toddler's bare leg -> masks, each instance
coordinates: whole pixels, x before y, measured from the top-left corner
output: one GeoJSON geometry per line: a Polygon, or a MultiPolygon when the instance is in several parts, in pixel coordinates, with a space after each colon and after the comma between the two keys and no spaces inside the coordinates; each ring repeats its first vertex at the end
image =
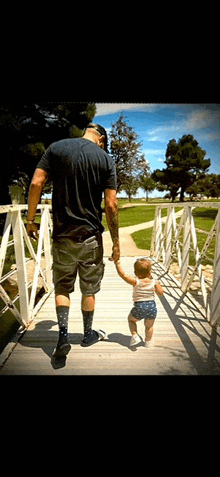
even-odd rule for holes
{"type": "Polygon", "coordinates": [[[150,320],[145,320],[145,337],[146,341],[150,341],[153,335],[153,329],[154,321],[156,320],[152,319],[150,320]]]}
{"type": "Polygon", "coordinates": [[[136,323],[138,320],[134,318],[131,314],[131,312],[128,317],[128,321],[129,327],[130,330],[132,335],[138,334],[137,333],[137,327],[136,323]]]}

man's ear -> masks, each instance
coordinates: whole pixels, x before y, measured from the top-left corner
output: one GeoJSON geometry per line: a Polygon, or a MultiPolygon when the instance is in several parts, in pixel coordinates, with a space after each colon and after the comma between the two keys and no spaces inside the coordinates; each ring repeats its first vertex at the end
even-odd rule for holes
{"type": "Polygon", "coordinates": [[[99,136],[99,143],[98,143],[100,147],[104,148],[105,141],[105,137],[103,134],[100,138],[99,136]]]}

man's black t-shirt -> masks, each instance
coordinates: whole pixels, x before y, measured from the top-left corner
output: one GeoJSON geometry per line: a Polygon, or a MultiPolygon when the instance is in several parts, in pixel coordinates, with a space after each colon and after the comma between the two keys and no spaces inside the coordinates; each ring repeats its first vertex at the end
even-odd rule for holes
{"type": "Polygon", "coordinates": [[[86,238],[98,232],[102,233],[104,229],[101,223],[102,219],[102,211],[101,207],[102,197],[102,192],[107,189],[117,189],[116,170],[114,160],[96,144],[87,139],[78,138],[76,139],[65,139],[51,144],[45,152],[37,166],[47,171],[49,176],[49,180],[53,180],[52,206],[54,227],[53,238],[66,236],[71,237],[75,240],[86,238]]]}

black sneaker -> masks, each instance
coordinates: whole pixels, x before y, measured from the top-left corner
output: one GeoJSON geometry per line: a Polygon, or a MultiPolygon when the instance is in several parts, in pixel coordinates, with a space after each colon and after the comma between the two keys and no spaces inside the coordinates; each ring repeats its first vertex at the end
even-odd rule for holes
{"type": "Polygon", "coordinates": [[[62,358],[66,356],[69,352],[71,348],[71,346],[69,342],[67,337],[65,336],[60,336],[58,341],[57,346],[52,356],[58,358],[62,358]]]}
{"type": "Polygon", "coordinates": [[[106,337],[106,333],[102,330],[94,331],[96,330],[90,330],[92,331],[87,332],[82,341],[81,344],[82,347],[86,347],[90,346],[95,343],[99,341],[104,339],[106,337]]]}

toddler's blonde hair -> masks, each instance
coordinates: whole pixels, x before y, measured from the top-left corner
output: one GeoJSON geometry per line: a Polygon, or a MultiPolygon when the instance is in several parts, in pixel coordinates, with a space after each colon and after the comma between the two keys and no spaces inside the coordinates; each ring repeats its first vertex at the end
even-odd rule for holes
{"type": "Polygon", "coordinates": [[[134,265],[134,267],[135,275],[139,278],[144,278],[149,277],[150,279],[151,273],[151,263],[148,259],[144,258],[139,258],[141,259],[137,259],[134,265]]]}

